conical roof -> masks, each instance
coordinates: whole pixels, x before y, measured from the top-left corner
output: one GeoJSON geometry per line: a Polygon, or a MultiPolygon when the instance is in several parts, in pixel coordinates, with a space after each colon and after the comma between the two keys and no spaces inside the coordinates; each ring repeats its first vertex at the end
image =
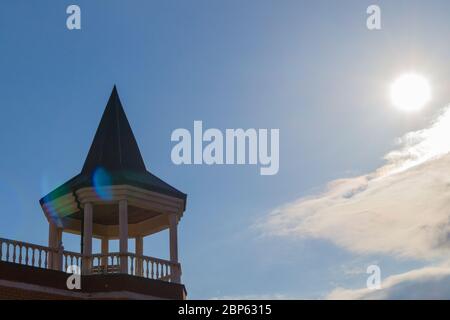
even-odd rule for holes
{"type": "Polygon", "coordinates": [[[82,169],[79,174],[51,192],[40,200],[41,204],[55,199],[68,193],[72,193],[81,188],[92,186],[98,186],[98,184],[119,185],[126,184],[175,197],[181,199],[186,200],[186,195],[168,184],[154,175],[147,171],[137,143],[123,108],[118,94],[116,86],[114,86],[82,169]],[[107,176],[107,179],[94,179],[97,171],[102,169],[102,176],[107,176]]]}
{"type": "Polygon", "coordinates": [[[97,168],[101,167],[111,172],[123,170],[146,171],[145,165],[135,138],[122,106],[116,87],[115,85],[110,97],[102,117],[90,149],[81,172],[84,174],[92,174],[97,168]]]}

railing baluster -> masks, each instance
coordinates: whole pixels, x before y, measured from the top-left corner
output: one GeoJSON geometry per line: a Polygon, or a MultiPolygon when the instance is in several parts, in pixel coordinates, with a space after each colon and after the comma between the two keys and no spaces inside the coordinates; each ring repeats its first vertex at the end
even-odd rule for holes
{"type": "Polygon", "coordinates": [[[134,261],[133,257],[130,257],[130,267],[131,275],[135,275],[133,273],[134,270],[133,265],[133,261],[134,261]]]}
{"type": "Polygon", "coordinates": [[[6,245],[6,260],[8,263],[10,255],[9,248],[10,244],[8,242],[6,245]]]}
{"type": "Polygon", "coordinates": [[[42,259],[42,249],[38,249],[39,254],[38,259],[38,267],[41,267],[42,259]]]}
{"type": "Polygon", "coordinates": [[[19,264],[22,264],[22,244],[19,244],[19,264]]]}
{"type": "Polygon", "coordinates": [[[13,250],[12,261],[14,264],[16,261],[16,244],[13,244],[12,246],[13,250]]]}
{"type": "Polygon", "coordinates": [[[35,250],[36,249],[32,248],[32,264],[30,265],[35,266],[35,250]]]}

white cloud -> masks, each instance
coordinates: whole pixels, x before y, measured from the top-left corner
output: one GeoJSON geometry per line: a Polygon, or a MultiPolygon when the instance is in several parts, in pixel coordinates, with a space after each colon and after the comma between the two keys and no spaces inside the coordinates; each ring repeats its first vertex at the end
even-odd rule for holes
{"type": "Polygon", "coordinates": [[[400,141],[400,147],[386,155],[386,164],[372,173],[358,177],[341,179],[330,182],[325,192],[316,196],[302,198],[275,210],[259,225],[266,233],[294,237],[309,237],[327,239],[353,252],[370,254],[374,253],[389,254],[399,257],[407,257],[428,259],[438,257],[449,251],[450,245],[450,109],[446,109],[429,128],[407,134],[400,141]]]}
{"type": "Polygon", "coordinates": [[[386,278],[382,283],[380,290],[362,289],[353,290],[340,288],[333,290],[327,297],[327,299],[340,300],[388,299],[392,300],[405,299],[450,299],[450,269],[446,267],[426,267],[386,278]]]}

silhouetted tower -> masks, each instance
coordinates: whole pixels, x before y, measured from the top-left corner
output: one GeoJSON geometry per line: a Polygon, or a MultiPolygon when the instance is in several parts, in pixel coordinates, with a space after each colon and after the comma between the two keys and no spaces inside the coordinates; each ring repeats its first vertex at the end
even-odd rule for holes
{"type": "Polygon", "coordinates": [[[51,253],[49,259],[49,265],[55,270],[64,270],[70,264],[82,265],[82,274],[113,273],[123,273],[171,282],[180,283],[181,267],[178,260],[177,225],[185,210],[186,202],[186,195],[147,171],[144,162],[115,87],[114,87],[96,133],[83,167],[80,173],[42,198],[40,203],[49,223],[49,247],[56,250],[62,246],[62,232],[83,235],[82,253],[78,254],[60,250],[61,254],[51,253]],[[169,229],[170,261],[149,257],[143,255],[143,238],[165,229],[169,229]],[[120,252],[110,253],[108,242],[112,239],[119,239],[120,252]],[[92,238],[101,239],[101,253],[92,253],[92,238]],[[129,238],[135,238],[135,253],[129,252],[128,243],[129,238]]]}

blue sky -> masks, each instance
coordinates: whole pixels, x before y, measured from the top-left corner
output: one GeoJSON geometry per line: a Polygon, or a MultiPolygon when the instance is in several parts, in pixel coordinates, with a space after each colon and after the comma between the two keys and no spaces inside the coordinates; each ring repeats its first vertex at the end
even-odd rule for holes
{"type": "MultiPolygon", "coordinates": [[[[445,90],[449,83],[448,1],[377,1],[382,10],[382,31],[369,31],[366,27],[366,9],[373,1],[165,1],[44,1],[34,2],[17,0],[0,3],[0,80],[1,108],[0,145],[2,149],[0,164],[1,237],[42,244],[47,243],[47,223],[38,203],[38,199],[79,172],[112,88],[115,83],[148,169],[188,195],[187,210],[180,224],[179,246],[185,284],[190,298],[279,295],[302,298],[321,298],[338,286],[356,288],[365,286],[366,274],[348,272],[375,262],[382,265],[383,274],[394,274],[425,265],[421,259],[398,259],[397,255],[357,254],[327,239],[304,239],[264,236],[253,226],[271,211],[298,198],[316,193],[332,180],[370,172],[383,165],[383,156],[395,147],[395,140],[406,133],[426,127],[450,98],[445,90]],[[205,128],[280,128],[280,170],[276,176],[260,176],[257,166],[175,166],[170,159],[172,130],[179,128],[193,129],[193,120],[202,120],[205,128]],[[433,85],[433,103],[424,112],[406,115],[392,108],[387,95],[389,83],[399,74],[413,68],[427,76],[433,85]],[[82,30],[70,31],[66,28],[66,7],[72,3],[80,5],[82,13],[82,30]]],[[[168,234],[163,233],[145,241],[145,254],[164,258],[168,256],[168,234]]],[[[77,250],[78,242],[75,236],[64,236],[66,248],[77,250]]]]}

